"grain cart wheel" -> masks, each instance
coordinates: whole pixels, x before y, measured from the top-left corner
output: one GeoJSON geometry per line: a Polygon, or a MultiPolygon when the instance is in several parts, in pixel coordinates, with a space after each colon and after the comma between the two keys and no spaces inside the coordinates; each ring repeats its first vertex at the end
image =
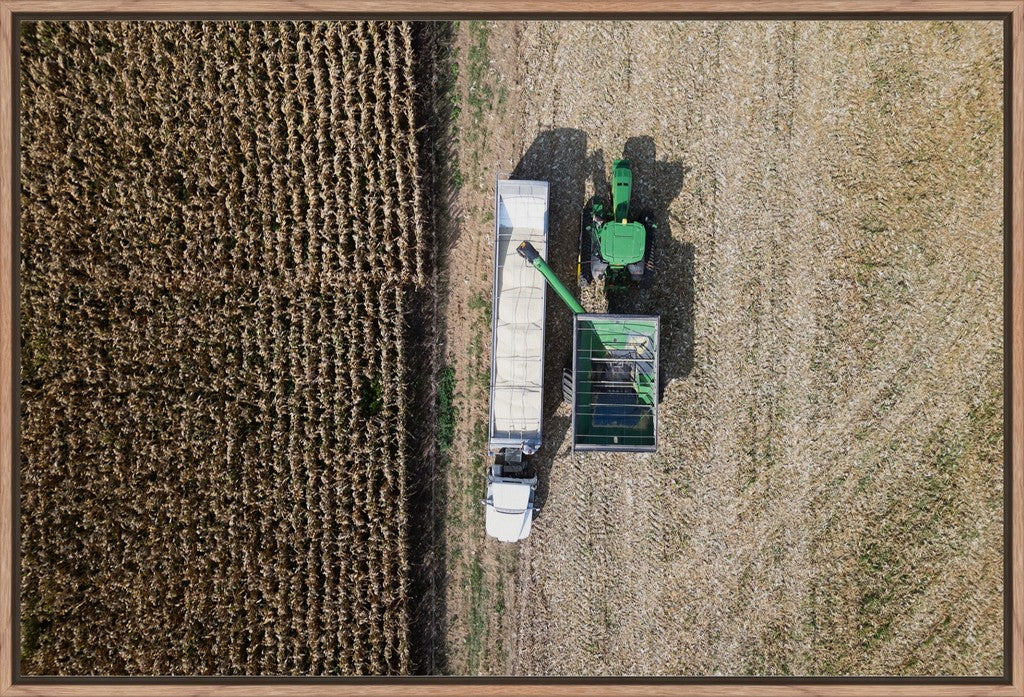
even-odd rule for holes
{"type": "Polygon", "coordinates": [[[563,369],[562,380],[562,396],[564,402],[571,405],[573,401],[573,390],[574,386],[573,381],[572,371],[571,367],[566,367],[563,369]]]}

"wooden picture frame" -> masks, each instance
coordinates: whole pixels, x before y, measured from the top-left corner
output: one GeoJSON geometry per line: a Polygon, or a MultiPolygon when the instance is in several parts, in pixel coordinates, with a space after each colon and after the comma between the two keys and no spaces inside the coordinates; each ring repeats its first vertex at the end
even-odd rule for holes
{"type": "Polygon", "coordinates": [[[638,0],[628,5],[604,0],[526,0],[514,4],[488,0],[433,0],[425,5],[411,0],[226,0],[214,5],[196,0],[109,3],[97,0],[1,0],[0,5],[0,319],[0,657],[0,697],[55,695],[74,697],[145,695],[152,697],[184,695],[322,696],[337,695],[646,695],[849,695],[1024,696],[1024,514],[1024,81],[1024,0],[638,0]],[[872,16],[913,18],[976,15],[1002,20],[1007,43],[1005,68],[1008,93],[1004,134],[1005,206],[1010,277],[1004,277],[1009,305],[1005,310],[1011,342],[1006,348],[1012,388],[1008,401],[1007,492],[1010,518],[1005,523],[1005,551],[1008,556],[1009,655],[1005,656],[1006,674],[1002,679],[888,679],[876,678],[796,679],[578,679],[533,678],[501,680],[416,677],[362,679],[278,678],[122,678],[26,678],[16,674],[15,615],[17,587],[13,515],[16,510],[13,466],[16,441],[14,326],[18,301],[16,271],[13,265],[14,170],[13,40],[16,22],[22,17],[65,16],[209,16],[211,12],[241,17],[260,14],[310,17],[323,14],[439,18],[459,16],[507,18],[629,15],[636,18],[697,17],[819,18],[872,16]]]}

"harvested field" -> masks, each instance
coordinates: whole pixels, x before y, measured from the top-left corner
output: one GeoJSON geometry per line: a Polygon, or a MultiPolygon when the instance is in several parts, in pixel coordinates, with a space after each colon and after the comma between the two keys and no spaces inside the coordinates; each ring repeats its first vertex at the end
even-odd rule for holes
{"type": "Polygon", "coordinates": [[[412,420],[409,391],[420,359],[410,354],[409,316],[430,278],[418,161],[414,28],[407,23],[76,22],[22,23],[21,84],[21,670],[23,674],[394,674],[410,670],[407,486],[412,420]]]}
{"type": "Polygon", "coordinates": [[[459,417],[449,472],[448,567],[446,669],[453,673],[540,675],[692,674],[697,675],[1001,675],[1003,670],[1002,563],[1003,350],[1002,25],[998,22],[461,22],[459,29],[461,224],[448,261],[447,356],[457,375],[459,417]],[[571,317],[552,293],[548,301],[545,447],[540,456],[540,512],[529,540],[508,546],[486,538],[475,504],[484,474],[477,458],[488,393],[477,385],[490,340],[478,298],[489,298],[494,169],[551,181],[549,263],[566,282],[574,278],[580,205],[606,181],[611,159],[624,154],[633,161],[636,200],[659,221],[657,281],[649,291],[610,298],[611,308],[661,314],[665,394],[660,413],[662,441],[657,455],[572,455],[568,449],[569,408],[559,404],[559,373],[569,357],[571,317]]]}

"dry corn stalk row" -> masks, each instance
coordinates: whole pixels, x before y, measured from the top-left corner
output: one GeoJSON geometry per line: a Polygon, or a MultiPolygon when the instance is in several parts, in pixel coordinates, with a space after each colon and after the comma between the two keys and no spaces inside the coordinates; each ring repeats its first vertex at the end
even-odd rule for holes
{"type": "Polygon", "coordinates": [[[406,306],[427,277],[414,102],[413,39],[409,25],[396,23],[186,22],[28,22],[22,31],[21,404],[22,671],[26,674],[366,674],[409,671],[405,491],[407,420],[406,306]]]}

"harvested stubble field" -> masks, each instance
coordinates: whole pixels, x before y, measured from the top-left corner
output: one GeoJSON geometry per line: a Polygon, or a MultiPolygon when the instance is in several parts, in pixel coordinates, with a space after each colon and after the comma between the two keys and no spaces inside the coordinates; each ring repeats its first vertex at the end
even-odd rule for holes
{"type": "Polygon", "coordinates": [[[407,469],[410,452],[410,395],[418,359],[410,357],[409,314],[429,279],[418,151],[414,26],[405,23],[93,22],[25,22],[21,33],[21,457],[21,671],[25,674],[332,674],[401,673],[410,670],[407,469]]]}
{"type": "Polygon", "coordinates": [[[461,22],[459,29],[459,146],[461,226],[448,261],[447,358],[456,370],[460,422],[449,467],[448,568],[446,670],[498,674],[916,674],[999,675],[1003,671],[1002,562],[1003,350],[1002,27],[999,22],[736,22],[461,22]],[[481,468],[474,458],[486,429],[486,388],[478,390],[479,345],[490,346],[479,298],[489,298],[494,168],[551,181],[549,262],[565,281],[574,277],[580,207],[624,150],[633,161],[637,204],[660,222],[657,280],[650,291],[611,300],[612,308],[661,314],[665,390],[656,455],[570,455],[567,408],[558,403],[559,372],[569,357],[571,318],[552,292],[547,309],[547,418],[539,475],[541,512],[527,541],[507,546],[485,538],[478,508],[481,468]]]}

